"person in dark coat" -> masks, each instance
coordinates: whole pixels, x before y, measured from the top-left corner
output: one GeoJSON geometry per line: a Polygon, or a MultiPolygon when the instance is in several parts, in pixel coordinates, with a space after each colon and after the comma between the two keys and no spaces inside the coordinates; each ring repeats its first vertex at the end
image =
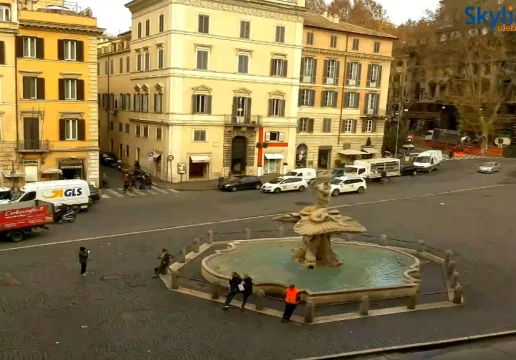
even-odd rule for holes
{"type": "Polygon", "coordinates": [[[146,188],[149,190],[153,189],[152,188],[152,177],[150,173],[148,174],[147,174],[145,179],[146,183],[146,188]]]}
{"type": "Polygon", "coordinates": [[[250,275],[245,274],[243,278],[243,284],[244,288],[243,295],[243,301],[240,309],[242,310],[244,309],[248,299],[251,295],[253,292],[253,285],[252,278],[248,276],[250,275]]]}
{"type": "Polygon", "coordinates": [[[81,267],[81,275],[83,276],[87,276],[87,264],[89,256],[90,251],[84,247],[80,247],[79,256],[79,260],[81,267]]]}
{"type": "Polygon", "coordinates": [[[155,275],[153,278],[158,278],[160,274],[165,274],[167,273],[167,269],[171,261],[171,258],[169,252],[168,254],[168,250],[163,248],[162,251],[162,255],[158,258],[160,261],[160,265],[154,269],[155,275]]]}
{"type": "Polygon", "coordinates": [[[231,302],[236,294],[242,291],[240,287],[242,283],[242,279],[238,273],[234,272],[233,272],[230,279],[229,280],[229,291],[227,295],[226,296],[226,300],[224,304],[223,309],[226,310],[228,309],[231,302]]]}

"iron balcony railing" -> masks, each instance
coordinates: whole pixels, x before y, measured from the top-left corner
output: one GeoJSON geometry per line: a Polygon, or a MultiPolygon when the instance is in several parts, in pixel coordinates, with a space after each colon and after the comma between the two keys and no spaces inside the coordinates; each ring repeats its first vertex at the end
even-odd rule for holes
{"type": "Polygon", "coordinates": [[[236,126],[241,126],[252,127],[261,126],[262,120],[262,116],[258,115],[250,116],[241,116],[229,115],[225,115],[225,122],[226,124],[230,124],[236,126]]]}
{"type": "Polygon", "coordinates": [[[21,141],[18,141],[17,148],[18,152],[45,152],[49,151],[49,141],[47,140],[25,140],[21,141]]]}

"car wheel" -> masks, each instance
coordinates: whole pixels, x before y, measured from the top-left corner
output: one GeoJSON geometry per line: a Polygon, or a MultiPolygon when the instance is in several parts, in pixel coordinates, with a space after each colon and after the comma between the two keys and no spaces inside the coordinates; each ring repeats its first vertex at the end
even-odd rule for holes
{"type": "Polygon", "coordinates": [[[418,175],[417,174],[417,172],[415,169],[412,174],[414,176],[418,175]]]}
{"type": "Polygon", "coordinates": [[[231,186],[231,191],[234,192],[238,191],[237,190],[237,189],[234,185],[232,188],[231,186]]]}
{"type": "Polygon", "coordinates": [[[357,193],[360,194],[364,193],[365,190],[364,187],[360,187],[357,189],[357,193]]]}
{"type": "Polygon", "coordinates": [[[335,189],[332,193],[331,195],[335,197],[339,195],[340,193],[338,189],[335,189]]]}
{"type": "Polygon", "coordinates": [[[274,191],[275,194],[279,194],[281,191],[281,189],[279,188],[275,188],[274,191]]]}
{"type": "Polygon", "coordinates": [[[14,242],[19,242],[23,240],[24,238],[24,234],[22,231],[18,230],[15,230],[11,232],[9,236],[10,240],[14,242]]]}
{"type": "Polygon", "coordinates": [[[261,184],[257,184],[255,187],[256,190],[260,190],[261,188],[261,184]]]}
{"type": "Polygon", "coordinates": [[[301,192],[305,191],[306,188],[304,186],[300,186],[299,189],[300,193],[301,192]]]}

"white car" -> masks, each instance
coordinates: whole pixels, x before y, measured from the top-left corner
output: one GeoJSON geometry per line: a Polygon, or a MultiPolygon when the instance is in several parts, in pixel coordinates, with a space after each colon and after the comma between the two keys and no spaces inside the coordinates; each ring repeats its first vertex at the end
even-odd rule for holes
{"type": "Polygon", "coordinates": [[[298,191],[303,192],[308,186],[307,181],[300,177],[292,176],[282,176],[274,179],[266,183],[261,187],[261,191],[265,193],[275,193],[277,194],[281,192],[290,191],[298,191]]]}
{"type": "Polygon", "coordinates": [[[342,177],[335,178],[329,181],[332,196],[337,196],[341,194],[341,193],[354,192],[361,194],[367,189],[366,181],[362,178],[357,176],[344,176],[342,177]]]}
{"type": "Polygon", "coordinates": [[[481,165],[478,170],[479,173],[492,174],[492,173],[500,171],[500,163],[496,162],[486,162],[481,165]]]}

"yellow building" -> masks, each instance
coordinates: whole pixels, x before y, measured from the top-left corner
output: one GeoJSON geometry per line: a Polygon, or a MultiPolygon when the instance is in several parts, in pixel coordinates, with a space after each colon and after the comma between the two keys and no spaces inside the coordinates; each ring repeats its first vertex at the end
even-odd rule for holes
{"type": "Polygon", "coordinates": [[[208,1],[196,0],[154,1],[135,0],[127,4],[133,19],[130,52],[125,53],[107,54],[119,40],[113,40],[102,45],[99,51],[101,98],[113,99],[111,105],[118,108],[101,112],[101,124],[106,124],[107,129],[102,134],[102,148],[123,155],[124,161],[131,165],[137,159],[144,169],[151,171],[159,178],[174,182],[201,179],[212,179],[232,173],[262,174],[266,172],[283,173],[294,166],[300,67],[304,9],[304,0],[293,1],[265,0],[250,2],[220,0],[208,1]],[[119,74],[119,61],[129,53],[130,75],[125,69],[119,74]]]}
{"type": "Polygon", "coordinates": [[[326,14],[320,15],[309,15],[305,17],[301,66],[296,156],[296,165],[302,167],[311,167],[327,169],[351,162],[355,159],[381,156],[383,140],[393,41],[397,38],[391,35],[340,22],[339,17],[326,14]]]}
{"type": "Polygon", "coordinates": [[[97,38],[103,31],[97,27],[97,20],[93,18],[89,9],[82,11],[73,3],[46,0],[40,1],[23,2],[18,14],[19,30],[15,43],[9,56],[15,56],[16,76],[16,91],[18,106],[17,118],[8,126],[16,131],[18,169],[27,182],[38,181],[60,178],[68,179],[79,178],[98,184],[99,176],[98,168],[99,162],[97,88],[97,38]]]}

